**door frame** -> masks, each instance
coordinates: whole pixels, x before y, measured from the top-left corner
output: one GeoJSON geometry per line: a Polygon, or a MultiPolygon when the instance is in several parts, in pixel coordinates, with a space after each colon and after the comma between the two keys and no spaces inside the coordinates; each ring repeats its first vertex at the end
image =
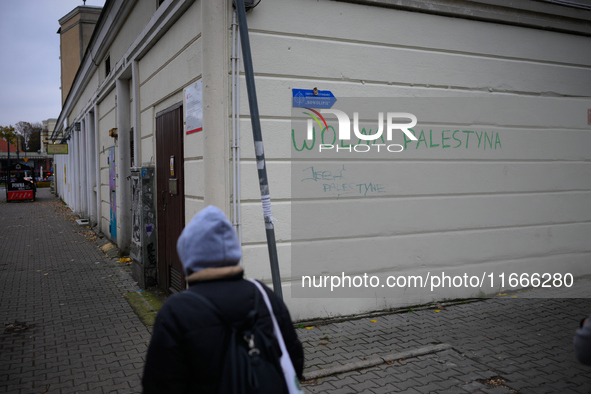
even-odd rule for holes
{"type": "Polygon", "coordinates": [[[185,223],[184,171],[184,123],[183,103],[179,102],[155,114],[156,166],[156,186],[158,251],[158,283],[161,288],[171,292],[182,291],[186,286],[185,276],[176,249],[176,243],[185,223]],[[159,128],[159,118],[174,111],[179,111],[177,122],[173,126],[179,125],[169,132],[178,133],[170,138],[178,138],[181,145],[174,159],[175,175],[177,187],[177,195],[171,194],[168,185],[171,176],[169,170],[170,160],[166,157],[171,149],[161,142],[164,137],[159,133],[167,133],[159,128]],[[168,205],[172,202],[180,204],[175,206],[179,217],[171,217],[170,213],[165,213],[168,205]]]}

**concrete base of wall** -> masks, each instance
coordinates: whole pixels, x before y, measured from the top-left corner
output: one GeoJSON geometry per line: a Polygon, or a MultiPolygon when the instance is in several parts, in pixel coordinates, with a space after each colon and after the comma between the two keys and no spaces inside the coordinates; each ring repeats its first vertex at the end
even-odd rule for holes
{"type": "Polygon", "coordinates": [[[131,273],[133,278],[141,289],[146,289],[157,285],[157,272],[156,267],[147,267],[141,262],[132,259],[132,271],[131,273]]]}

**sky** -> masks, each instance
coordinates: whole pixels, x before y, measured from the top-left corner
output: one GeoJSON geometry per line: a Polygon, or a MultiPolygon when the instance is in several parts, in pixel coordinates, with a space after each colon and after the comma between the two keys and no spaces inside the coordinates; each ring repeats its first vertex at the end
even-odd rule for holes
{"type": "MultiPolygon", "coordinates": [[[[58,21],[76,7],[83,4],[83,0],[0,0],[0,89],[0,126],[13,125],[19,121],[38,122],[51,118],[57,118],[61,112],[60,45],[59,36],[57,32],[60,26],[58,21]]],[[[86,0],[86,6],[103,6],[106,0],[86,0]]]]}

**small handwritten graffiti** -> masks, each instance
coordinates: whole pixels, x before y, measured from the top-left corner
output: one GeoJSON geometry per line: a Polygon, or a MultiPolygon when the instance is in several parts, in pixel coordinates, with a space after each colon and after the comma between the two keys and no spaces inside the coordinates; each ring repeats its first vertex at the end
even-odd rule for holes
{"type": "Polygon", "coordinates": [[[327,169],[319,170],[316,169],[312,166],[307,168],[302,171],[311,173],[309,177],[302,179],[302,182],[309,180],[316,181],[332,181],[340,179],[344,179],[343,171],[346,171],[345,167],[343,164],[341,169],[333,170],[325,170],[327,169]]]}
{"type": "Polygon", "coordinates": [[[371,182],[355,182],[347,181],[345,174],[347,171],[344,164],[340,168],[332,169],[308,167],[302,171],[307,175],[300,182],[311,181],[321,183],[323,193],[337,194],[337,197],[349,195],[362,196],[375,195],[386,192],[384,185],[379,183],[371,182]]]}
{"type": "Polygon", "coordinates": [[[151,265],[155,265],[156,263],[156,259],[155,252],[154,243],[151,243],[147,245],[147,251],[149,263],[151,265]]]}
{"type": "Polygon", "coordinates": [[[337,183],[323,184],[323,192],[337,192],[339,197],[340,196],[353,194],[357,195],[366,196],[373,193],[384,193],[386,188],[381,184],[373,183],[337,183]]]}

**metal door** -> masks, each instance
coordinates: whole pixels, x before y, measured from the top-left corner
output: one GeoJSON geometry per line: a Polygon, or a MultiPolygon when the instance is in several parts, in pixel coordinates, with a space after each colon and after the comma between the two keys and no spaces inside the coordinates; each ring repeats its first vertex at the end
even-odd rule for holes
{"type": "Polygon", "coordinates": [[[156,144],[157,200],[158,270],[158,281],[161,288],[174,292],[183,290],[185,286],[185,280],[181,263],[177,253],[176,244],[184,225],[185,214],[184,197],[184,167],[183,144],[183,116],[182,105],[180,103],[156,114],[156,144]]]}

